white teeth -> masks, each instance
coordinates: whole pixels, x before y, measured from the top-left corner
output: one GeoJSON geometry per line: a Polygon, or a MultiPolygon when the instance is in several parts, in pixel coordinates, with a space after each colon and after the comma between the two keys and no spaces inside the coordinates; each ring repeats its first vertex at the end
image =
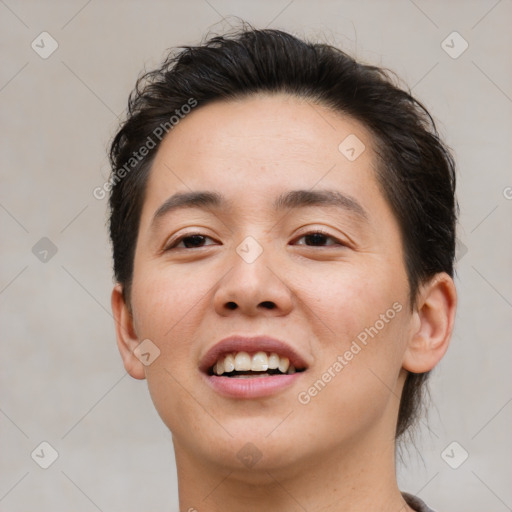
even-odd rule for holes
{"type": "Polygon", "coordinates": [[[213,372],[217,375],[221,375],[225,372],[224,371],[222,367],[222,361],[218,361],[214,366],[213,368],[213,372]]]}
{"type": "Polygon", "coordinates": [[[235,357],[234,362],[235,370],[238,371],[250,371],[252,367],[252,363],[250,355],[246,352],[238,352],[235,357]]]}
{"type": "Polygon", "coordinates": [[[271,353],[269,358],[268,361],[268,368],[271,369],[277,369],[279,366],[280,359],[279,355],[275,353],[271,353]]]}
{"type": "Polygon", "coordinates": [[[280,362],[278,368],[282,373],[286,373],[289,367],[289,359],[286,357],[282,357],[281,359],[280,357],[280,362]]]}
{"type": "Polygon", "coordinates": [[[257,352],[257,353],[253,355],[252,360],[251,370],[254,371],[265,371],[269,368],[268,361],[268,357],[266,353],[264,352],[257,352]]]}
{"type": "Polygon", "coordinates": [[[232,372],[235,368],[235,360],[233,354],[229,354],[225,357],[224,362],[224,371],[227,372],[232,372]]]}
{"type": "MultiPolygon", "coordinates": [[[[230,353],[220,358],[213,367],[213,373],[218,376],[235,371],[241,372],[245,371],[264,372],[268,370],[274,370],[278,369],[282,374],[292,374],[296,372],[296,368],[289,361],[288,357],[280,357],[277,353],[273,352],[269,355],[262,351],[257,352],[252,356],[244,351],[236,353],[230,353]]],[[[238,377],[252,377],[249,375],[235,375],[238,377]]],[[[272,374],[263,374],[269,376],[272,374]]]]}

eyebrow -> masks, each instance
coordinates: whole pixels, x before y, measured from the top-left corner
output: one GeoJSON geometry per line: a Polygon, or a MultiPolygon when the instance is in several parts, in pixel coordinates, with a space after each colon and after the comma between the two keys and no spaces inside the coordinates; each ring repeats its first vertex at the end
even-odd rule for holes
{"type": "MultiPolygon", "coordinates": [[[[326,189],[322,190],[294,190],[283,193],[276,198],[272,206],[275,211],[281,211],[287,209],[295,209],[314,206],[332,206],[355,214],[362,220],[368,221],[368,215],[365,210],[355,198],[335,190],[326,189]]],[[[158,208],[153,217],[151,225],[156,224],[164,216],[179,209],[186,208],[220,209],[229,207],[231,203],[220,193],[209,191],[193,191],[191,192],[179,192],[172,195],[158,208]]]]}

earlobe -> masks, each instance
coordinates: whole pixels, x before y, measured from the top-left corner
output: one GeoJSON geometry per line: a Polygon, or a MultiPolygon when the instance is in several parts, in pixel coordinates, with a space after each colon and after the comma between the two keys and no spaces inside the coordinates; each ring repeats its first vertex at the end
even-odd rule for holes
{"type": "Polygon", "coordinates": [[[123,295],[123,289],[121,284],[117,283],[113,289],[111,297],[111,305],[114,317],[116,333],[117,343],[126,371],[134,378],[139,379],[145,379],[144,365],[133,352],[140,342],[135,331],[133,323],[133,317],[128,306],[125,301],[123,295]]]}
{"type": "Polygon", "coordinates": [[[443,272],[436,275],[426,283],[422,287],[418,294],[416,307],[413,313],[413,324],[403,360],[403,368],[414,373],[423,373],[432,370],[446,353],[450,341],[454,323],[457,301],[457,294],[453,280],[448,274],[443,272]]]}

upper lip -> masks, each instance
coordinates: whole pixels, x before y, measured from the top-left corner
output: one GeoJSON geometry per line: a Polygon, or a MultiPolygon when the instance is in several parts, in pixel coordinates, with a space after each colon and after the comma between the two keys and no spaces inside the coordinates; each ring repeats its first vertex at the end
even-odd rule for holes
{"type": "Polygon", "coordinates": [[[303,358],[296,350],[286,343],[277,339],[262,335],[253,337],[233,335],[224,339],[213,345],[201,359],[199,369],[204,372],[208,372],[211,367],[216,363],[220,356],[230,353],[244,351],[250,353],[255,353],[259,351],[270,353],[274,352],[283,357],[287,357],[292,365],[296,368],[305,369],[307,366],[303,358]]]}

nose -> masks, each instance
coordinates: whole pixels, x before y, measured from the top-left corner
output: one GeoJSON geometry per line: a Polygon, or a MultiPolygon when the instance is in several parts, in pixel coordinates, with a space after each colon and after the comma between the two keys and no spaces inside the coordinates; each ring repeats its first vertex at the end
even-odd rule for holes
{"type": "Polygon", "coordinates": [[[262,254],[254,261],[247,261],[236,253],[230,262],[232,266],[219,283],[214,298],[214,308],[219,315],[226,316],[236,314],[243,314],[249,316],[255,316],[263,314],[273,316],[280,316],[288,314],[293,306],[293,294],[286,282],[286,277],[283,272],[278,271],[280,267],[277,261],[271,261],[269,250],[263,250],[262,254]]]}

